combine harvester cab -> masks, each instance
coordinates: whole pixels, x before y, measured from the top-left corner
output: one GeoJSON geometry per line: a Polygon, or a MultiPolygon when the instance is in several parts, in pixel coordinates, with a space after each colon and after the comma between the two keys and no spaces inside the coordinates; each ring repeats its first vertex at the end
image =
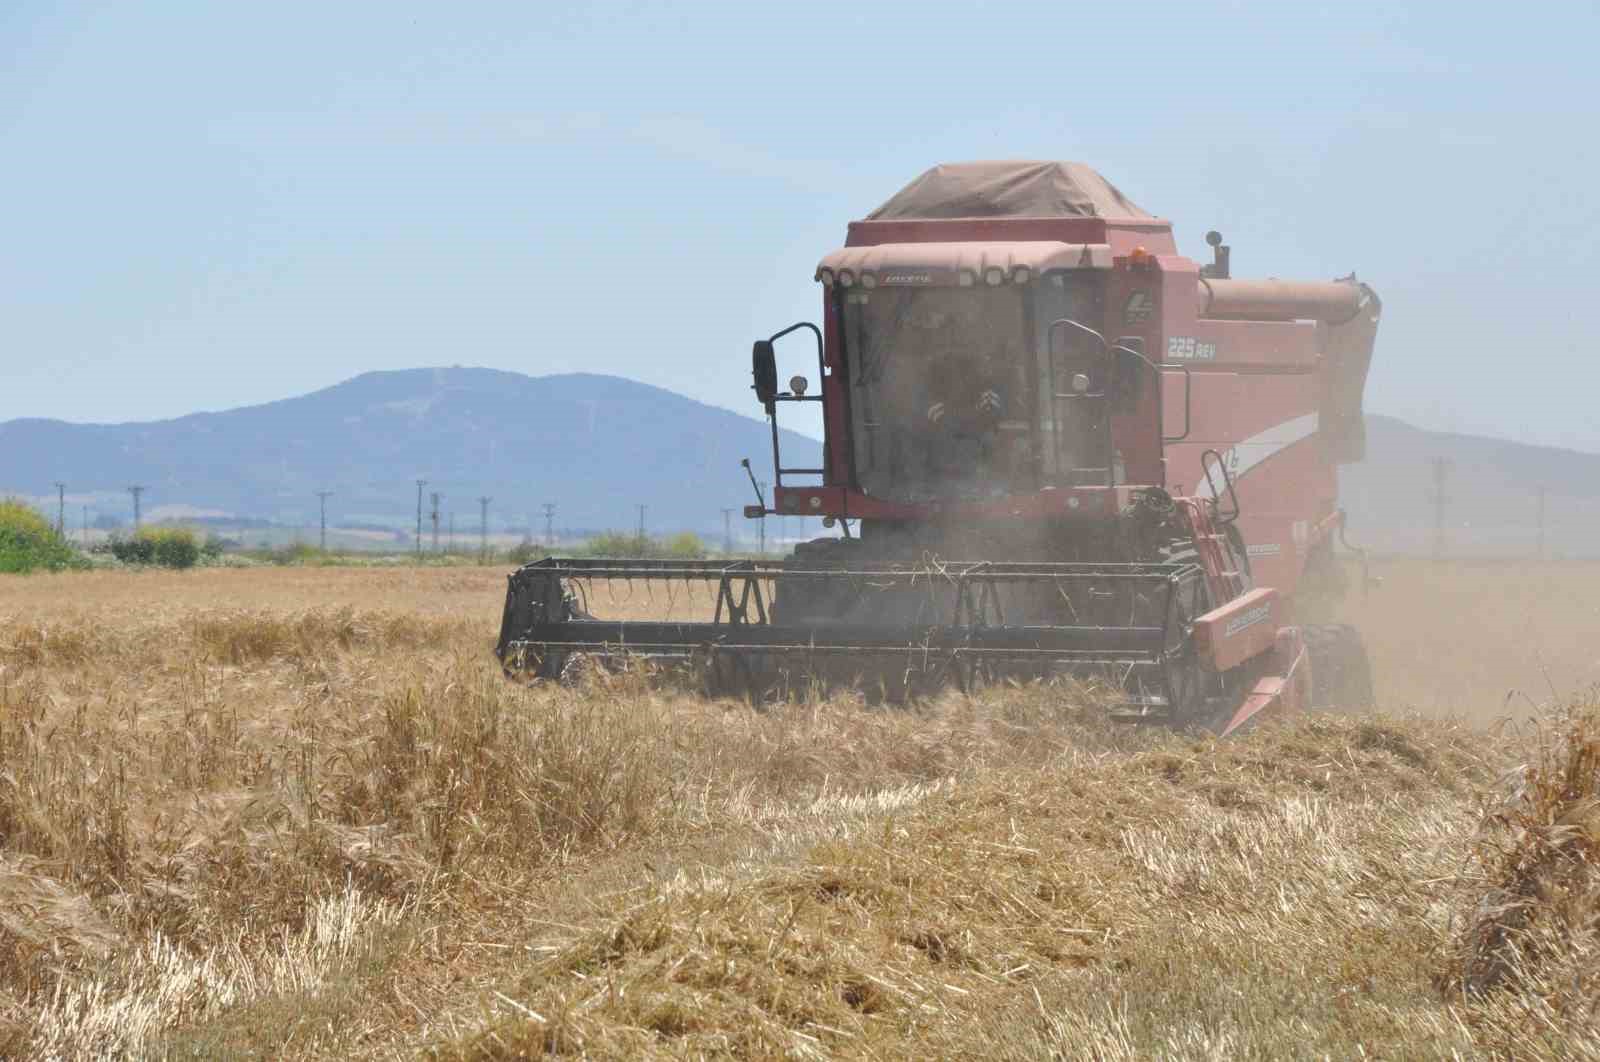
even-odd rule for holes
{"type": "Polygon", "coordinates": [[[788,561],[657,561],[549,558],[512,573],[497,653],[509,672],[555,680],[580,656],[609,660],[631,656],[693,664],[713,692],[740,690],[758,699],[822,685],[849,683],[894,700],[949,683],[1070,676],[1114,683],[1126,693],[1120,717],[1229,733],[1270,711],[1306,708],[1341,682],[1370,700],[1364,651],[1349,631],[1296,626],[1294,592],[1309,569],[1333,566],[1332,538],[1342,527],[1334,467],[1363,456],[1361,401],[1381,307],[1373,291],[1351,278],[1328,282],[1234,281],[1220,236],[1208,233],[1214,260],[1203,267],[1177,253],[1170,223],[1143,212],[1091,169],[1071,162],[949,164],[931,169],[849,230],[845,245],[819,262],[823,324],[797,324],[753,345],[753,388],[773,427],[773,491],[744,514],[817,516],[842,536],[803,544],[788,561]],[[711,585],[716,615],[704,622],[622,622],[589,615],[587,588],[602,580],[698,581],[711,585]],[[825,428],[822,468],[785,467],[777,427],[782,408],[820,402],[825,428]],[[778,345],[799,371],[779,387],[778,345]]]}

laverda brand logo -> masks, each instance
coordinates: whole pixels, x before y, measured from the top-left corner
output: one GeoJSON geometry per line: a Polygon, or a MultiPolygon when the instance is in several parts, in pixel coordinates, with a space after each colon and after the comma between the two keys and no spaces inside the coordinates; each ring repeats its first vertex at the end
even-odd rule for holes
{"type": "Polygon", "coordinates": [[[1224,637],[1231,637],[1238,633],[1267,619],[1271,611],[1271,607],[1268,603],[1254,607],[1229,621],[1224,631],[1224,637]]]}
{"type": "Polygon", "coordinates": [[[881,281],[884,285],[895,286],[921,286],[933,284],[933,274],[926,271],[891,271],[884,274],[881,281]]]}
{"type": "Polygon", "coordinates": [[[1126,301],[1123,311],[1123,320],[1126,325],[1135,325],[1147,323],[1154,316],[1155,308],[1155,301],[1150,292],[1145,290],[1140,290],[1132,293],[1126,301]]]}

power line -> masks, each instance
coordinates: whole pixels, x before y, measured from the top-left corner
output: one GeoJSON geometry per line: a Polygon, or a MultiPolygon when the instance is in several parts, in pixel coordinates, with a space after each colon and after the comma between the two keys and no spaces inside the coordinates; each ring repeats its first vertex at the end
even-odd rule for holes
{"type": "Polygon", "coordinates": [[[487,563],[488,556],[487,539],[487,516],[488,506],[493,499],[489,496],[480,496],[478,500],[480,507],[480,559],[482,563],[487,563]]]}
{"type": "Polygon", "coordinates": [[[320,530],[319,547],[321,551],[326,552],[326,501],[334,492],[327,490],[320,490],[315,493],[319,497],[320,520],[320,530]]]}
{"type": "Polygon", "coordinates": [[[141,525],[141,500],[143,492],[148,488],[143,485],[132,485],[127,488],[132,497],[134,512],[134,523],[135,531],[138,531],[141,525]]]}

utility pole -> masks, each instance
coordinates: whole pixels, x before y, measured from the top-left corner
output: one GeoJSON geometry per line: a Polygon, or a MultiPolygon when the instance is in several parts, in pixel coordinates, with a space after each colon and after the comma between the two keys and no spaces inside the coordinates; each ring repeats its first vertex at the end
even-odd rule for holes
{"type": "Polygon", "coordinates": [[[132,485],[127,488],[132,497],[134,512],[134,524],[136,533],[141,525],[141,501],[142,493],[148,488],[143,485],[132,485]]]}
{"type": "Polygon", "coordinates": [[[427,481],[423,479],[416,479],[417,493],[415,550],[419,560],[421,555],[422,509],[423,488],[427,481]]]}
{"type": "Polygon", "coordinates": [[[549,547],[554,545],[553,526],[553,518],[556,512],[557,506],[553,503],[543,503],[543,511],[546,523],[546,545],[549,547]]]}
{"type": "Polygon", "coordinates": [[[432,538],[432,549],[434,553],[439,553],[439,503],[442,495],[438,492],[430,492],[431,508],[432,538]]]}
{"type": "Polygon", "coordinates": [[[647,506],[644,504],[638,504],[638,530],[637,539],[639,548],[641,552],[645,549],[645,517],[647,506]]]}
{"type": "Polygon", "coordinates": [[[334,492],[327,490],[320,490],[316,492],[319,499],[320,521],[320,530],[319,547],[321,551],[326,552],[326,500],[334,492]]]}
{"type": "Polygon", "coordinates": [[[480,507],[480,563],[487,563],[488,558],[487,537],[487,514],[488,506],[493,499],[489,496],[480,496],[478,500],[480,507]]]}
{"type": "Polygon", "coordinates": [[[731,508],[723,508],[721,511],[724,517],[724,543],[723,550],[725,554],[731,554],[733,551],[733,541],[731,531],[731,516],[735,510],[731,508]]]}
{"type": "Polygon", "coordinates": [[[54,484],[58,490],[58,511],[57,532],[60,537],[65,537],[64,511],[64,492],[65,484],[59,481],[54,484]]]}
{"type": "MultiPolygon", "coordinates": [[[[759,549],[760,555],[764,557],[766,554],[765,537],[765,523],[766,517],[764,512],[759,521],[759,549]]],[[[758,481],[758,494],[765,497],[766,481],[758,481]]]]}
{"type": "Polygon", "coordinates": [[[453,554],[454,550],[454,514],[452,510],[448,515],[448,535],[446,551],[447,554],[453,554]]]}
{"type": "Polygon", "coordinates": [[[1546,558],[1546,496],[1547,492],[1545,486],[1539,486],[1537,490],[1537,513],[1538,535],[1537,558],[1542,561],[1546,558]]]}
{"type": "Polygon", "coordinates": [[[1432,458],[1432,475],[1434,483],[1432,498],[1434,506],[1434,560],[1441,560],[1445,552],[1445,514],[1449,499],[1446,493],[1446,487],[1453,463],[1450,459],[1443,457],[1432,458]]]}
{"type": "Polygon", "coordinates": [[[81,533],[84,548],[87,549],[89,540],[88,537],[87,507],[85,504],[82,508],[81,533]]]}

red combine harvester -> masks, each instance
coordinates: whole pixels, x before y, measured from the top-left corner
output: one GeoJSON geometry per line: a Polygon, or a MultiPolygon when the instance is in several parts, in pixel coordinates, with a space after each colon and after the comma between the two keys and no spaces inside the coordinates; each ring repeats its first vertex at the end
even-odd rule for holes
{"type": "Polygon", "coordinates": [[[753,347],[753,387],[773,426],[774,488],[745,514],[818,516],[844,536],[804,543],[788,561],[659,561],[549,558],[512,573],[497,653],[509,671],[558,679],[575,657],[637,656],[693,662],[713,690],[744,689],[761,697],[816,683],[852,682],[895,700],[945,683],[1067,675],[1115,682],[1126,693],[1118,716],[1228,733],[1268,711],[1371,701],[1370,673],[1360,640],[1350,628],[1295,625],[1295,594],[1307,578],[1336,572],[1331,540],[1342,528],[1334,468],[1363,456],[1362,397],[1381,307],[1375,293],[1352,277],[1328,282],[1233,280],[1220,235],[1208,233],[1215,261],[1202,266],[1178,254],[1169,222],[1144,213],[1089,167],[1065,162],[989,162],[936,166],[849,229],[845,245],[818,264],[824,323],[792,325],[753,347]],[[705,580],[715,585],[716,618],[697,623],[604,621],[585,608],[591,580],[705,580]],[[777,440],[780,408],[820,402],[826,431],[820,468],[785,467],[777,440]],[[781,387],[775,343],[798,340],[805,369],[781,387]]]}

